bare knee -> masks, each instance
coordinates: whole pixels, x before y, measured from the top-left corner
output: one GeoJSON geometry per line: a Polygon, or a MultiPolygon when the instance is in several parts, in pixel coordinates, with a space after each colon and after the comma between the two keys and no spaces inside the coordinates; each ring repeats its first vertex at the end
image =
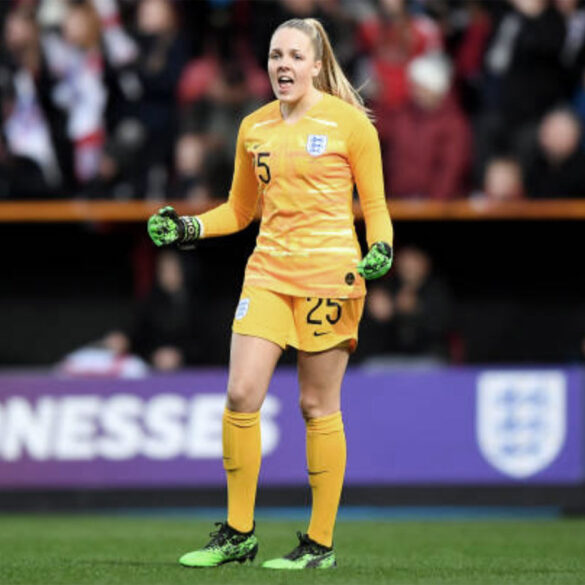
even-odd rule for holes
{"type": "Polygon", "coordinates": [[[301,394],[300,401],[300,408],[303,418],[306,420],[317,418],[331,414],[339,409],[332,409],[317,393],[307,393],[305,394],[301,394]]]}
{"type": "Polygon", "coordinates": [[[233,412],[257,412],[261,406],[263,393],[258,388],[256,384],[250,380],[229,381],[228,385],[226,407],[233,412]]]}

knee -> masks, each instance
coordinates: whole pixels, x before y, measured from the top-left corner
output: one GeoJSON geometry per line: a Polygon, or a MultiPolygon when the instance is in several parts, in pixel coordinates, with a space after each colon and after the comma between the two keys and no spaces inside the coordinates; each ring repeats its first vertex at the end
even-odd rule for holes
{"type": "Polygon", "coordinates": [[[300,398],[299,406],[300,406],[301,413],[304,419],[307,420],[324,416],[324,410],[323,405],[317,396],[310,394],[303,395],[303,393],[300,398]]]}
{"type": "Polygon", "coordinates": [[[245,380],[238,380],[238,381],[228,383],[227,400],[226,405],[228,409],[234,412],[242,412],[244,413],[255,412],[259,410],[261,406],[257,397],[257,393],[253,382],[245,380]]]}

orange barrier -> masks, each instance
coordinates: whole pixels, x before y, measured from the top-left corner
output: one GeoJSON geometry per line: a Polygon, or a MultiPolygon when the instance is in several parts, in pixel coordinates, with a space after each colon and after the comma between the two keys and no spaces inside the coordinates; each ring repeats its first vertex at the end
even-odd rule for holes
{"type": "MultiPolygon", "coordinates": [[[[585,220],[585,200],[550,200],[507,202],[494,202],[477,199],[450,201],[390,201],[389,207],[393,221],[472,221],[497,220],[585,220]]],[[[0,222],[73,222],[96,221],[119,222],[139,222],[144,221],[161,206],[172,204],[179,214],[191,214],[200,213],[213,206],[194,206],[184,202],[152,202],[140,201],[116,202],[101,200],[89,201],[67,200],[54,200],[52,201],[28,201],[24,202],[6,201],[0,202],[0,222]]],[[[354,210],[357,219],[362,219],[362,212],[356,203],[354,210]]]]}

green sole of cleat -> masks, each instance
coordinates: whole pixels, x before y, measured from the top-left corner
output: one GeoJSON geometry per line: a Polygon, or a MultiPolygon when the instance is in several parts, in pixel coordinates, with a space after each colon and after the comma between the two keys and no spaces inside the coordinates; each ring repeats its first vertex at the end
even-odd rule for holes
{"type": "Polygon", "coordinates": [[[256,546],[247,553],[241,557],[229,559],[224,560],[214,564],[207,564],[193,565],[184,563],[179,560],[179,562],[183,567],[193,569],[199,569],[212,568],[216,567],[232,562],[237,562],[241,564],[245,563],[247,561],[253,562],[258,552],[258,545],[254,545],[256,546]]]}
{"type": "Polygon", "coordinates": [[[333,569],[337,567],[337,563],[335,558],[330,556],[325,558],[317,558],[309,561],[304,564],[288,560],[289,559],[274,559],[264,562],[260,568],[276,570],[290,570],[294,571],[299,570],[313,569],[320,570],[333,569]]]}

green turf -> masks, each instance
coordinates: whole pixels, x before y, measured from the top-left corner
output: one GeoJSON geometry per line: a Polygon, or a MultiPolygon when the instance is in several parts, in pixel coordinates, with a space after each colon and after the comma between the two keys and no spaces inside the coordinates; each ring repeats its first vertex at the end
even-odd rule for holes
{"type": "Polygon", "coordinates": [[[212,525],[201,520],[113,516],[0,516],[0,585],[30,584],[206,584],[210,583],[235,584],[357,583],[428,584],[509,584],[585,584],[585,520],[449,522],[339,522],[336,534],[336,550],[339,568],[329,571],[275,572],[258,568],[261,561],[289,551],[295,544],[295,530],[304,528],[300,522],[262,521],[257,528],[260,544],[260,552],[254,564],[224,566],[217,569],[186,569],[177,564],[178,555],[204,543],[212,525]]]}

